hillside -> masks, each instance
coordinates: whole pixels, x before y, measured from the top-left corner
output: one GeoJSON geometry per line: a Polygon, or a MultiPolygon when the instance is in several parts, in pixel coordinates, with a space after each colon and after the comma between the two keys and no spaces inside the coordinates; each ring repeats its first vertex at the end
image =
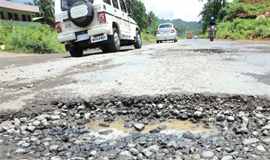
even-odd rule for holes
{"type": "Polygon", "coordinates": [[[225,7],[220,10],[219,15],[220,15],[217,30],[217,38],[234,39],[270,39],[270,0],[241,0],[243,1],[228,3],[225,7]]]}
{"type": "Polygon", "coordinates": [[[245,0],[241,2],[236,2],[230,3],[224,8],[220,11],[220,14],[224,14],[223,21],[232,20],[238,18],[251,19],[255,19],[259,17],[264,18],[269,18],[270,16],[270,1],[268,0],[245,0]]]}
{"type": "Polygon", "coordinates": [[[159,19],[158,18],[158,22],[161,23],[173,23],[175,27],[178,31],[180,37],[185,37],[186,32],[191,32],[195,35],[199,35],[201,32],[201,24],[200,24],[197,22],[187,22],[180,19],[169,20],[159,19]]]}

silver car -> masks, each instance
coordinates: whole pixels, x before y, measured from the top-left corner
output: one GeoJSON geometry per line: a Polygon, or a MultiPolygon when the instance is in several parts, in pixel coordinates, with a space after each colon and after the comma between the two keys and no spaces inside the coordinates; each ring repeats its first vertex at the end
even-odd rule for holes
{"type": "Polygon", "coordinates": [[[160,24],[156,32],[156,39],[157,43],[162,43],[164,41],[170,41],[177,42],[178,40],[177,34],[177,30],[175,29],[173,24],[171,23],[163,23],[165,24],[160,24]]]}

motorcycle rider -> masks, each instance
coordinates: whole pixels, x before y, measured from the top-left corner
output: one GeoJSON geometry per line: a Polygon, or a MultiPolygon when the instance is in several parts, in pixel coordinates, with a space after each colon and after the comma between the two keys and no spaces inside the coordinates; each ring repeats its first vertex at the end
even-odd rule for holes
{"type": "MultiPolygon", "coordinates": [[[[209,33],[211,29],[211,26],[215,26],[216,28],[216,25],[215,18],[213,17],[210,18],[209,27],[209,33]]],[[[214,31],[214,36],[215,34],[215,29],[214,31]]]]}

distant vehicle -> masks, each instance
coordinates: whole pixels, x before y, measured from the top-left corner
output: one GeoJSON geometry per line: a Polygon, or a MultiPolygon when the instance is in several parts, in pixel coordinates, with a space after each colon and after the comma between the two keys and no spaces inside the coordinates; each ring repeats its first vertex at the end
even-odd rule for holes
{"type": "Polygon", "coordinates": [[[192,33],[187,33],[186,36],[187,39],[192,39],[192,33]]]}
{"type": "Polygon", "coordinates": [[[209,34],[210,41],[214,41],[215,35],[215,26],[213,25],[210,27],[209,34]]]}
{"type": "Polygon", "coordinates": [[[59,42],[64,43],[67,51],[69,51],[72,57],[80,57],[83,55],[83,51],[89,48],[95,48],[99,47],[104,53],[111,52],[115,52],[119,51],[121,46],[128,45],[134,45],[135,49],[140,49],[142,46],[141,34],[140,29],[137,24],[130,16],[131,10],[126,4],[126,0],[55,0],[55,9],[56,29],[58,33],[58,38],[59,42]]]}
{"type": "Polygon", "coordinates": [[[178,41],[177,34],[177,30],[175,29],[173,24],[171,23],[163,23],[165,24],[160,24],[156,32],[156,39],[157,43],[162,43],[164,41],[171,41],[176,42],[178,41]]]}
{"type": "Polygon", "coordinates": [[[198,39],[198,36],[196,35],[194,35],[194,39],[198,39]]]}

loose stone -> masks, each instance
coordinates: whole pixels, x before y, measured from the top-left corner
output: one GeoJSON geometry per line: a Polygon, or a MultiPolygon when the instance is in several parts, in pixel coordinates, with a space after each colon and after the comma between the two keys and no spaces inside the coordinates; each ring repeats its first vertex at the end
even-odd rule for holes
{"type": "Polygon", "coordinates": [[[141,123],[138,123],[134,124],[135,129],[139,131],[142,131],[145,127],[145,125],[141,123]]]}
{"type": "Polygon", "coordinates": [[[15,153],[21,154],[25,154],[29,152],[28,151],[22,148],[17,148],[19,149],[16,149],[15,153]]]}
{"type": "Polygon", "coordinates": [[[211,151],[206,151],[202,153],[202,157],[205,158],[210,158],[214,157],[215,154],[211,151]]]}
{"type": "Polygon", "coordinates": [[[244,145],[247,145],[256,143],[260,141],[259,139],[255,138],[251,138],[249,139],[245,139],[243,142],[244,145]]]}
{"type": "Polygon", "coordinates": [[[221,159],[224,160],[233,160],[233,157],[231,156],[225,156],[221,159]]]}
{"type": "Polygon", "coordinates": [[[232,116],[228,116],[227,118],[228,122],[234,122],[235,120],[236,119],[232,116]]]}
{"type": "Polygon", "coordinates": [[[263,152],[265,152],[266,151],[264,147],[262,146],[258,146],[256,147],[258,151],[263,152]]]}

